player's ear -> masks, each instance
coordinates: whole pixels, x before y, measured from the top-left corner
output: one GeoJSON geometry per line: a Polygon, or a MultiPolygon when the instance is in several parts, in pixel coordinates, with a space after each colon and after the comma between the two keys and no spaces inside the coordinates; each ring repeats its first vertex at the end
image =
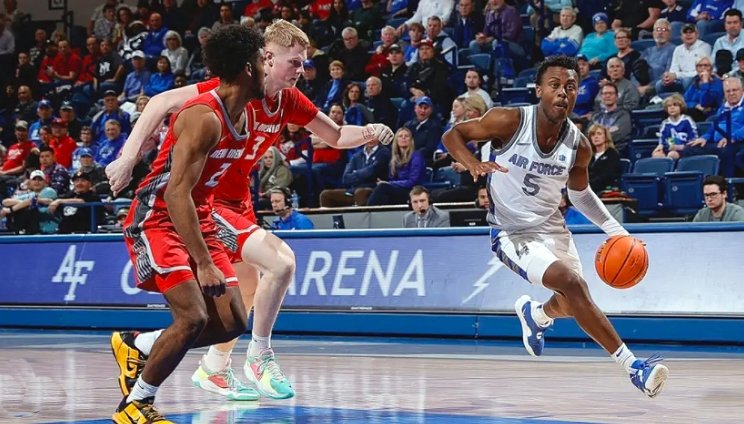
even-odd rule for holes
{"type": "Polygon", "coordinates": [[[269,67],[273,66],[274,60],[274,56],[273,52],[269,51],[268,50],[265,54],[265,61],[266,65],[271,66],[269,67]]]}
{"type": "Polygon", "coordinates": [[[253,65],[249,62],[248,61],[245,65],[245,71],[248,76],[251,77],[253,76],[253,65]]]}
{"type": "Polygon", "coordinates": [[[536,93],[535,91],[537,99],[541,98],[542,93],[542,89],[540,85],[538,84],[536,84],[535,87],[536,93]]]}

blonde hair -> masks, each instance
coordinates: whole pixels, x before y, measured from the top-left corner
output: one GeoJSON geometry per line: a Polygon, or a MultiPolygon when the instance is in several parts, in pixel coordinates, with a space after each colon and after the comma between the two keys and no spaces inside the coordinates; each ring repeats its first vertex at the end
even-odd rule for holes
{"type": "Polygon", "coordinates": [[[594,124],[589,127],[587,131],[587,135],[590,140],[590,144],[593,152],[595,152],[595,145],[591,142],[591,138],[593,134],[600,131],[604,133],[606,143],[607,147],[606,150],[612,149],[616,149],[610,132],[608,128],[604,126],[598,124],[594,124]]]}
{"type": "Polygon", "coordinates": [[[484,115],[487,109],[487,105],[484,99],[479,95],[473,95],[467,97],[461,102],[465,110],[473,110],[479,112],[479,116],[484,115]]]}
{"type": "Polygon", "coordinates": [[[680,105],[680,113],[682,114],[686,112],[686,103],[683,97],[679,93],[675,93],[670,96],[664,99],[663,103],[663,107],[665,111],[672,103],[680,105]]]}
{"type": "Polygon", "coordinates": [[[410,162],[412,156],[414,151],[414,141],[412,131],[406,127],[401,127],[396,131],[393,143],[392,151],[392,155],[390,163],[390,170],[392,177],[397,175],[398,168],[403,166],[410,162]],[[398,137],[401,132],[407,132],[410,136],[411,140],[409,145],[405,151],[402,151],[398,144],[398,137]]]}
{"type": "Polygon", "coordinates": [[[308,46],[309,40],[306,34],[295,25],[285,20],[278,19],[266,28],[264,35],[265,43],[267,44],[275,44],[285,48],[290,48],[296,45],[298,45],[304,48],[308,46]]]}

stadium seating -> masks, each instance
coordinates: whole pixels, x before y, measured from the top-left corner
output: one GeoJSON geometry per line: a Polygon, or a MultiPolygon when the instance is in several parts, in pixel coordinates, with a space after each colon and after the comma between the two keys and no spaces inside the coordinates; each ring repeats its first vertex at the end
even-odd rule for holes
{"type": "Polygon", "coordinates": [[[719,167],[719,158],[714,155],[699,155],[701,156],[684,157],[679,160],[674,172],[665,172],[664,177],[664,208],[673,215],[688,215],[696,212],[703,206],[704,201],[702,192],[704,177],[710,175],[717,175],[719,167]]]}
{"type": "Polygon", "coordinates": [[[621,169],[621,175],[623,175],[629,173],[631,169],[632,164],[630,160],[626,158],[622,158],[620,159],[621,169]]]}
{"type": "Polygon", "coordinates": [[[436,171],[434,175],[433,182],[447,182],[451,187],[455,187],[460,185],[460,175],[450,166],[440,168],[436,171]]]}
{"type": "Polygon", "coordinates": [[[635,162],[641,159],[650,157],[653,150],[657,147],[659,142],[657,138],[650,138],[648,139],[639,139],[631,141],[628,146],[628,157],[631,162],[635,162]]]}
{"type": "Polygon", "coordinates": [[[635,207],[636,211],[639,215],[648,217],[658,215],[663,207],[662,199],[663,189],[663,175],[673,169],[674,161],[669,158],[644,158],[637,161],[634,165],[633,172],[625,174],[621,178],[621,189],[637,200],[635,207]]]}
{"type": "Polygon", "coordinates": [[[655,110],[635,110],[631,111],[631,117],[633,128],[633,134],[636,136],[641,136],[644,132],[645,127],[649,125],[658,125],[666,118],[666,112],[662,109],[657,109],[655,110]]]}

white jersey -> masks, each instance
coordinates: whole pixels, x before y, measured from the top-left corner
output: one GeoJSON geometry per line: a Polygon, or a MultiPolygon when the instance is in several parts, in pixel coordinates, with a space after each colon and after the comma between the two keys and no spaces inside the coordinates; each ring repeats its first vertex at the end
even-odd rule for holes
{"type": "Polygon", "coordinates": [[[489,142],[482,150],[482,160],[495,162],[509,169],[507,173],[497,172],[488,175],[488,188],[491,204],[488,217],[489,223],[509,233],[520,232],[550,232],[559,230],[565,227],[564,219],[558,210],[563,190],[566,186],[570,170],[574,164],[581,137],[580,130],[569,120],[560,135],[558,142],[550,153],[543,153],[538,145],[537,136],[537,106],[520,107],[521,117],[519,126],[513,137],[498,149],[492,149],[489,142]]]}

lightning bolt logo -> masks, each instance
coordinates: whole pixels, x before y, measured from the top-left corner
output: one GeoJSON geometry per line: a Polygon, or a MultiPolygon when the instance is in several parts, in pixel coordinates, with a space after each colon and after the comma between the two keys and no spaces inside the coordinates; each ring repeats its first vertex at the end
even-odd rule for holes
{"type": "Polygon", "coordinates": [[[473,287],[475,288],[462,302],[462,304],[465,304],[481,292],[485,290],[490,284],[487,280],[496,273],[499,269],[503,267],[503,263],[496,257],[494,255],[488,263],[490,267],[478,280],[474,282],[473,287]]]}

